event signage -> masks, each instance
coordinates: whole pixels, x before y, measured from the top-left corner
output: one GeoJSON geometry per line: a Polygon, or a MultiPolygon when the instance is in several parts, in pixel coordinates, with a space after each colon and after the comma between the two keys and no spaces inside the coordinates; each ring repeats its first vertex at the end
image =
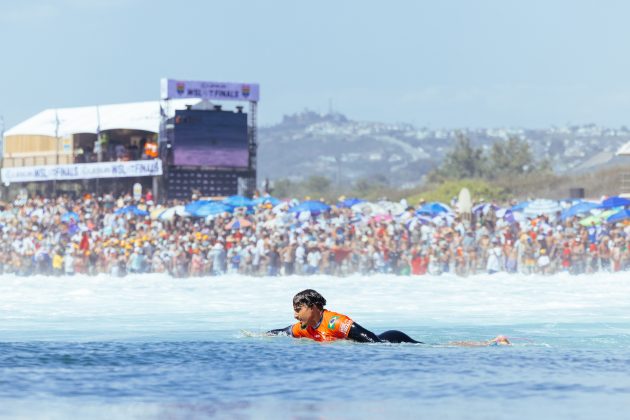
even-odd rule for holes
{"type": "Polygon", "coordinates": [[[15,182],[27,182],[40,181],[63,180],[91,179],[104,178],[136,177],[143,176],[157,176],[162,175],[162,162],[158,159],[152,160],[127,161],[123,162],[108,162],[77,164],[32,166],[2,168],[1,173],[2,183],[9,184],[15,182]]]}
{"type": "Polygon", "coordinates": [[[161,79],[161,98],[165,100],[171,99],[188,98],[198,98],[212,100],[223,100],[246,101],[258,102],[259,98],[259,85],[254,83],[235,83],[200,81],[187,81],[171,79],[161,79]]]}

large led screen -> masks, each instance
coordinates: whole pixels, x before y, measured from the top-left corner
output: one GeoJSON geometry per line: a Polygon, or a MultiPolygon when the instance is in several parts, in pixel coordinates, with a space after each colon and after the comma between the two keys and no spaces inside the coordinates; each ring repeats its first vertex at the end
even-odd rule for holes
{"type": "Polygon", "coordinates": [[[174,123],[173,152],[173,164],[180,165],[241,168],[248,168],[248,153],[247,114],[223,111],[192,110],[176,111],[174,123]]]}

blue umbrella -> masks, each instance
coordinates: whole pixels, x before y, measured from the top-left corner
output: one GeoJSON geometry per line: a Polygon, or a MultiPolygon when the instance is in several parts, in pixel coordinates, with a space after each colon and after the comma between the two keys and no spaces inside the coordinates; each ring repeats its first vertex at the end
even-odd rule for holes
{"type": "Polygon", "coordinates": [[[289,209],[289,212],[298,213],[307,211],[311,212],[311,214],[315,215],[320,213],[325,212],[330,210],[330,206],[329,206],[322,202],[318,201],[311,200],[307,200],[302,202],[299,204],[289,209]]]}
{"type": "Polygon", "coordinates": [[[337,207],[344,208],[350,208],[355,205],[358,204],[365,202],[366,201],[358,198],[348,198],[342,201],[340,201],[337,205],[337,207]]]}
{"type": "Polygon", "coordinates": [[[515,223],[516,219],[515,220],[514,212],[510,209],[512,208],[501,208],[496,211],[496,216],[511,224],[515,223]]]}
{"type": "Polygon", "coordinates": [[[621,221],[628,219],[630,219],[630,209],[624,209],[612,215],[607,218],[607,221],[613,223],[621,221]]]}
{"type": "Polygon", "coordinates": [[[488,203],[482,203],[477,205],[472,208],[472,212],[478,214],[486,214],[492,209],[496,212],[500,207],[494,204],[488,203]]]}
{"type": "Polygon", "coordinates": [[[214,202],[210,200],[196,200],[198,201],[193,201],[185,205],[185,209],[189,214],[194,215],[197,209],[209,203],[210,203],[214,202]]]}
{"type": "Polygon", "coordinates": [[[447,213],[451,212],[450,208],[442,203],[436,202],[425,203],[420,209],[416,210],[416,214],[435,216],[442,213],[447,213]]]}
{"type": "Polygon", "coordinates": [[[512,212],[524,211],[527,206],[529,205],[529,201],[523,201],[514,206],[511,207],[512,212]]]}
{"type": "Polygon", "coordinates": [[[246,197],[238,195],[234,195],[234,196],[227,197],[227,198],[223,200],[223,203],[229,205],[233,207],[250,207],[254,206],[254,201],[246,197]]]}
{"type": "Polygon", "coordinates": [[[215,215],[227,212],[229,213],[233,212],[233,207],[224,203],[220,202],[209,202],[195,208],[193,212],[188,212],[194,217],[206,217],[211,215],[215,215]]]}
{"type": "Polygon", "coordinates": [[[561,211],[562,209],[560,205],[557,201],[553,200],[545,199],[537,199],[528,203],[527,207],[525,208],[523,212],[525,216],[534,218],[543,215],[553,215],[561,211]]]}
{"type": "Polygon", "coordinates": [[[67,223],[68,223],[72,220],[76,221],[75,222],[79,221],[79,215],[75,212],[70,211],[68,212],[67,212],[61,216],[61,221],[67,223]]]}
{"type": "Polygon", "coordinates": [[[253,200],[254,207],[255,206],[257,206],[269,203],[273,206],[275,206],[281,203],[281,200],[278,199],[274,197],[268,196],[264,196],[266,197],[259,197],[253,200]]]}
{"type": "Polygon", "coordinates": [[[564,220],[570,217],[573,217],[579,214],[587,213],[591,210],[599,207],[599,204],[591,202],[586,201],[582,201],[563,211],[561,215],[561,219],[564,220]]]}
{"type": "Polygon", "coordinates": [[[129,206],[124,207],[117,210],[113,213],[120,215],[121,214],[126,214],[131,213],[137,216],[145,216],[149,215],[149,212],[144,210],[139,209],[138,207],[133,205],[129,205],[129,206]]]}
{"type": "Polygon", "coordinates": [[[433,220],[429,217],[421,215],[415,215],[417,216],[411,218],[405,222],[406,226],[409,228],[411,224],[419,223],[424,224],[428,224],[433,223],[433,220]]]}
{"type": "Polygon", "coordinates": [[[621,207],[630,206],[630,200],[628,199],[617,196],[615,196],[607,199],[603,201],[599,208],[608,209],[608,208],[621,207]]]}

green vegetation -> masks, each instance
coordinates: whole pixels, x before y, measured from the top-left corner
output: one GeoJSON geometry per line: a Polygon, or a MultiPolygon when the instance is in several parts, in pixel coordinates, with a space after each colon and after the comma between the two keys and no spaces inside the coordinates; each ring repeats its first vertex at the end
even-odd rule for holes
{"type": "Polygon", "coordinates": [[[322,199],[335,203],[340,196],[357,197],[369,200],[376,200],[384,198],[397,201],[404,197],[410,205],[416,205],[421,198],[427,201],[439,201],[448,203],[453,197],[457,197],[462,188],[468,188],[474,201],[479,199],[505,201],[512,198],[523,199],[534,197],[563,198],[568,196],[569,188],[579,186],[585,188],[588,196],[597,198],[602,195],[614,194],[618,192],[621,173],[628,170],[620,167],[607,168],[598,172],[578,175],[554,175],[548,160],[536,161],[527,142],[516,137],[511,137],[504,141],[496,141],[490,149],[475,148],[469,138],[459,135],[455,146],[447,155],[441,165],[426,175],[424,185],[408,190],[399,188],[383,174],[376,174],[370,177],[358,179],[350,185],[335,185],[330,178],[320,175],[314,175],[302,181],[292,181],[286,178],[274,181],[272,194],[278,197],[288,197],[322,199]]]}
{"type": "Polygon", "coordinates": [[[458,133],[455,146],[446,156],[441,166],[437,168],[428,175],[429,181],[435,183],[449,179],[461,179],[482,177],[486,171],[486,159],[481,148],[474,148],[471,144],[470,139],[458,133]]]}
{"type": "Polygon", "coordinates": [[[328,202],[336,202],[340,196],[351,197],[360,197],[369,200],[376,200],[386,197],[390,199],[398,200],[406,195],[406,191],[400,191],[390,186],[388,178],[381,174],[377,174],[373,176],[359,179],[349,185],[344,185],[340,186],[334,185],[331,179],[320,175],[313,175],[302,181],[294,181],[287,179],[281,179],[274,181],[271,193],[275,196],[280,197],[293,197],[301,199],[309,198],[310,199],[323,199],[328,202]]]}
{"type": "Polygon", "coordinates": [[[437,201],[447,203],[454,197],[458,197],[459,193],[463,187],[468,189],[474,202],[483,199],[487,201],[492,200],[504,200],[508,198],[508,194],[504,188],[492,184],[482,179],[466,179],[464,180],[448,180],[435,185],[434,187],[420,192],[416,192],[411,195],[407,196],[407,200],[410,205],[416,205],[422,199],[428,202],[437,201]]]}
{"type": "Polygon", "coordinates": [[[417,203],[420,198],[430,201],[437,201],[448,202],[454,197],[458,196],[460,190],[465,187],[469,189],[474,201],[481,199],[503,201],[519,195],[535,192],[536,187],[555,179],[548,161],[536,162],[526,141],[513,136],[504,141],[496,141],[486,153],[482,148],[475,148],[469,138],[459,133],[455,146],[447,155],[442,164],[427,175],[427,182],[420,191],[408,196],[409,204],[417,203]]]}
{"type": "Polygon", "coordinates": [[[505,141],[496,141],[486,154],[481,148],[473,147],[469,138],[459,134],[454,148],[447,154],[442,165],[432,171],[428,176],[430,182],[435,183],[450,179],[462,179],[477,178],[489,180],[502,180],[506,178],[519,177],[536,173],[551,173],[549,161],[536,162],[533,156],[527,141],[512,136],[505,141]]]}

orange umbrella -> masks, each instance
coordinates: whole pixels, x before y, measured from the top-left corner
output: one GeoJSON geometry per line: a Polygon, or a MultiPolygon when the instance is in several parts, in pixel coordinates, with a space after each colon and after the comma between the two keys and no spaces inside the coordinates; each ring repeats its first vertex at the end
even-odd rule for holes
{"type": "Polygon", "coordinates": [[[251,222],[244,218],[235,218],[225,226],[225,229],[232,229],[234,230],[251,226],[252,224],[251,222]]]}

